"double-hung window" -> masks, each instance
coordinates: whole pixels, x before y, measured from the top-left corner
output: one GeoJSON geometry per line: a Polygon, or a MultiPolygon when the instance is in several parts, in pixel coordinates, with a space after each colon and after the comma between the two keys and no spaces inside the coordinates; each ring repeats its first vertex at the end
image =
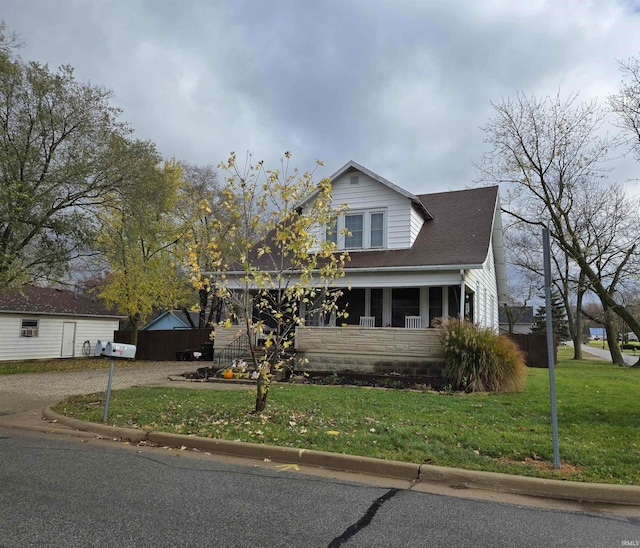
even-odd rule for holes
{"type": "Polygon", "coordinates": [[[338,233],[337,216],[333,214],[330,218],[327,223],[325,234],[325,240],[328,242],[332,242],[337,245],[338,239],[338,233]]]}
{"type": "Polygon", "coordinates": [[[344,236],[335,239],[334,232],[330,230],[330,225],[327,225],[326,237],[327,241],[333,241],[345,249],[350,250],[376,248],[384,248],[386,244],[386,215],[385,211],[377,210],[370,210],[366,211],[360,211],[350,212],[338,218],[336,232],[340,233],[344,228],[344,236]]]}
{"type": "Polygon", "coordinates": [[[360,213],[358,214],[347,214],[345,217],[345,227],[346,231],[345,238],[345,249],[358,249],[364,247],[363,239],[364,229],[364,214],[360,213]]]}
{"type": "Polygon", "coordinates": [[[375,248],[380,248],[384,246],[384,212],[372,212],[369,214],[370,226],[370,247],[375,248]]]}

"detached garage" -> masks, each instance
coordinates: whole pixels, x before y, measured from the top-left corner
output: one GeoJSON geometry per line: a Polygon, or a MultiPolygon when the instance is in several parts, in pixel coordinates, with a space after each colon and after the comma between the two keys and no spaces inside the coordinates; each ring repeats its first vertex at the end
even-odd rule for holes
{"type": "Polygon", "coordinates": [[[0,295],[0,361],[73,357],[80,357],[92,350],[97,340],[111,341],[122,317],[106,309],[101,302],[70,290],[29,286],[17,291],[6,292],[0,295]]]}

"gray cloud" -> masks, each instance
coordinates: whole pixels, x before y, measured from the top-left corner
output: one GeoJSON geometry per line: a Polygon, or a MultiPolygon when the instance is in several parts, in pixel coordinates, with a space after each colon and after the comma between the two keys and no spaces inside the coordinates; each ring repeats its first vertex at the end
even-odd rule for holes
{"type": "Polygon", "coordinates": [[[491,116],[491,103],[519,91],[538,94],[581,91],[581,98],[604,97],[618,86],[617,60],[640,54],[640,17],[637,3],[621,0],[545,2],[476,1],[436,2],[365,0],[315,2],[295,0],[247,1],[154,1],[4,0],[2,19],[27,42],[21,56],[56,66],[67,63],[75,67],[77,77],[109,88],[139,138],[154,140],[163,154],[193,163],[217,165],[232,149],[241,155],[245,150],[273,165],[286,149],[294,152],[293,163],[303,169],[311,168],[316,157],[325,161],[324,175],[331,174],[351,158],[415,193],[466,187],[474,175],[473,163],[485,149],[481,127],[491,116]]]}

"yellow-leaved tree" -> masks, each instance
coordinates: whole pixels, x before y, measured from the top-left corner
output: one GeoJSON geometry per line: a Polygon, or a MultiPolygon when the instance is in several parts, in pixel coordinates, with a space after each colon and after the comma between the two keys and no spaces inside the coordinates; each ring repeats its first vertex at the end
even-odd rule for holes
{"type": "Polygon", "coordinates": [[[175,161],[163,162],[153,143],[118,139],[112,143],[114,154],[119,159],[110,176],[118,180],[117,190],[112,191],[98,215],[99,230],[97,240],[97,246],[106,264],[108,274],[99,296],[128,318],[132,344],[137,344],[138,329],[155,307],[177,307],[187,296],[188,284],[172,252],[181,236],[180,228],[173,215],[173,211],[182,179],[182,170],[175,161]]]}
{"type": "Polygon", "coordinates": [[[290,367],[296,327],[311,320],[328,322],[340,315],[336,302],[341,293],[336,286],[336,280],[343,276],[348,253],[337,251],[335,243],[325,237],[327,228],[345,207],[332,204],[331,182],[327,177],[315,183],[313,171],[301,172],[289,165],[290,155],[287,151],[278,170],[265,169],[263,162],[252,163],[250,154],[240,166],[234,153],[219,168],[225,177],[223,190],[226,212],[225,219],[232,224],[208,242],[209,264],[215,265],[211,271],[204,274],[194,252],[190,266],[196,287],[203,279],[215,287],[231,312],[226,324],[236,323],[242,326],[257,375],[257,392],[254,412],[265,410],[272,374],[285,367],[290,367]],[[258,339],[264,341],[264,345],[257,346],[258,339]]]}

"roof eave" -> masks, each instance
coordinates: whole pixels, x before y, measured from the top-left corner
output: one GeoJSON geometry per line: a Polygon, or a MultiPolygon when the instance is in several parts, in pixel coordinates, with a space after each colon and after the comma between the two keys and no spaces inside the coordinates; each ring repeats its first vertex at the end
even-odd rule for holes
{"type": "MultiPolygon", "coordinates": [[[[378,272],[415,271],[422,272],[452,270],[460,270],[483,269],[483,263],[472,263],[470,264],[453,264],[431,265],[416,265],[394,266],[370,267],[356,267],[352,268],[346,267],[344,270],[345,274],[356,272],[365,272],[369,273],[378,272]]],[[[231,277],[237,277],[249,274],[251,272],[239,271],[227,271],[218,273],[231,277]]],[[[272,271],[266,270],[261,272],[268,274],[278,274],[278,271],[272,271]]],[[[296,274],[300,271],[287,271],[291,274],[296,274]]]]}
{"type": "Polygon", "coordinates": [[[120,320],[127,317],[123,315],[95,314],[68,312],[46,312],[29,310],[31,311],[17,310],[0,310],[0,314],[13,314],[28,315],[51,316],[69,316],[87,318],[116,319],[120,320]]]}

